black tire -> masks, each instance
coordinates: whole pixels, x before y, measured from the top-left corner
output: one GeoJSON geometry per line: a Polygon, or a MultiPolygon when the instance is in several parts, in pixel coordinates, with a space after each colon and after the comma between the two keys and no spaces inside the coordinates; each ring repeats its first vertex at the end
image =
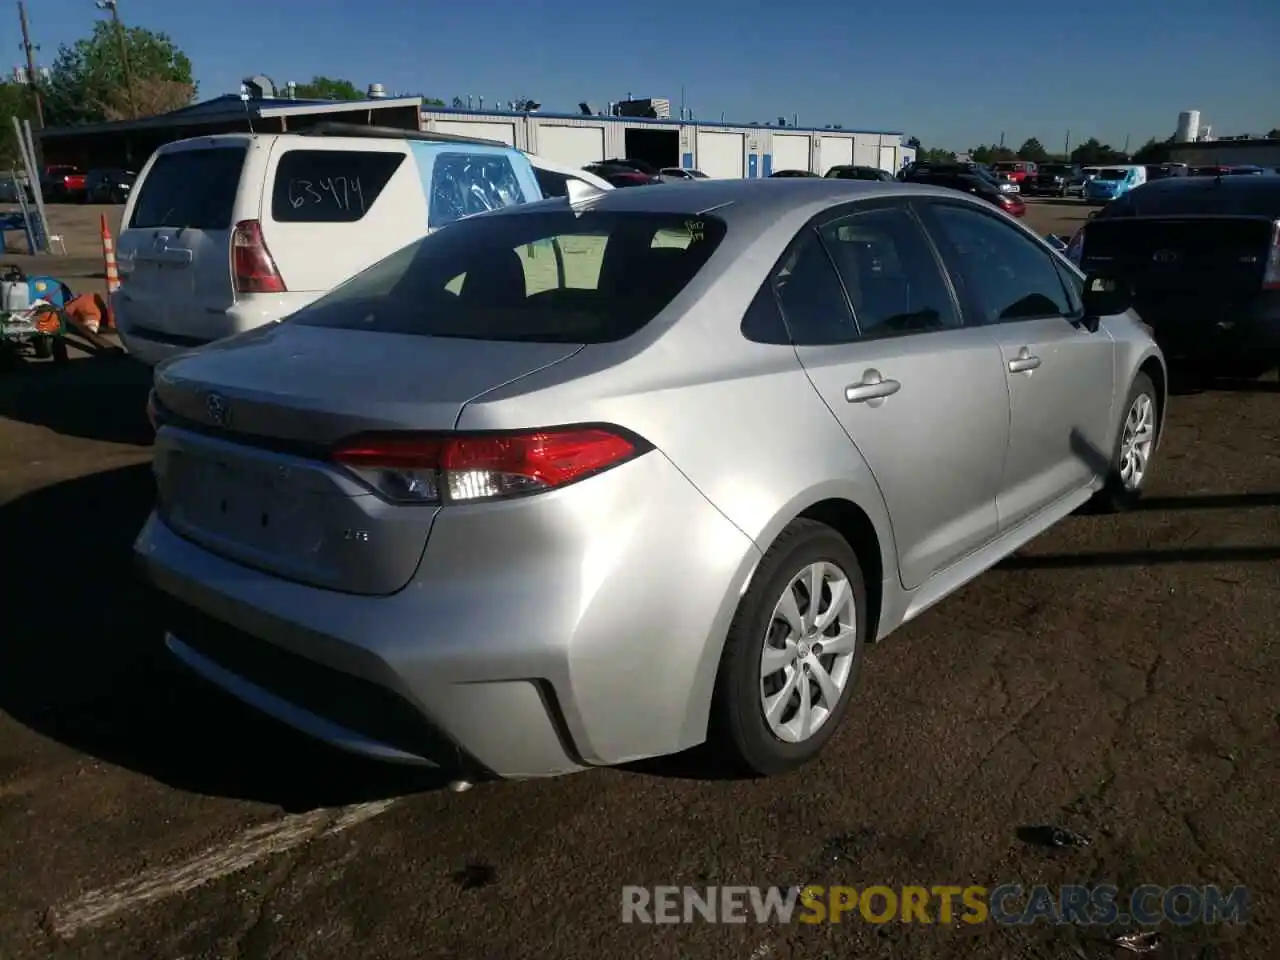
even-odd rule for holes
{"type": "Polygon", "coordinates": [[[48,359],[53,356],[54,350],[53,342],[54,338],[47,336],[33,336],[31,340],[32,351],[35,358],[40,359],[48,359]]]}
{"type": "Polygon", "coordinates": [[[791,522],[765,554],[747,592],[742,597],[728,633],[717,676],[710,727],[710,741],[749,776],[773,776],[796,769],[816,756],[835,733],[850,703],[860,670],[867,629],[866,591],[860,565],[848,542],[829,526],[812,520],[801,519],[791,522]],[[818,731],[802,742],[792,743],[780,739],[769,727],[761,701],[761,659],[776,603],[797,573],[819,560],[833,564],[845,574],[853,593],[856,640],[849,674],[836,705],[818,731]]]}
{"type": "Polygon", "coordinates": [[[1121,475],[1121,461],[1126,431],[1126,423],[1139,397],[1145,394],[1151,401],[1154,421],[1155,441],[1159,441],[1160,399],[1153,383],[1145,373],[1137,372],[1122,407],[1106,483],[1094,500],[1094,506],[1099,512],[1108,513],[1122,512],[1132,508],[1140,498],[1150,477],[1151,463],[1150,458],[1137,487],[1127,485],[1121,475]]]}

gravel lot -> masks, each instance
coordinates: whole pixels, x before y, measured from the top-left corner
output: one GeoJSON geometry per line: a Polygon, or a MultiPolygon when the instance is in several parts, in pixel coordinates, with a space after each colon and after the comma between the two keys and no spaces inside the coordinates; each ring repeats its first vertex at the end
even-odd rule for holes
{"type": "MultiPolygon", "coordinates": [[[[817,927],[702,924],[646,927],[619,923],[623,884],[978,884],[1087,882],[1249,885],[1254,909],[1245,927],[1170,929],[1158,958],[1273,958],[1279,955],[1280,645],[1280,382],[1238,383],[1177,395],[1145,508],[1124,517],[1074,517],[868,653],[855,706],[821,761],[776,782],[732,782],[704,754],[551,781],[482,785],[465,794],[331,752],[249,712],[188,677],[167,660],[129,567],[129,545],[150,506],[144,372],[130,360],[88,359],[0,372],[0,523],[7,559],[0,595],[0,956],[89,958],[601,958],[1055,958],[1123,956],[1093,933],[1064,928],[844,923],[817,927]],[[1045,852],[1017,840],[1018,826],[1056,823],[1092,838],[1089,848],[1045,852]]],[[[1038,229],[1070,233],[1086,215],[1082,205],[1033,202],[1027,219],[1038,229]]]]}

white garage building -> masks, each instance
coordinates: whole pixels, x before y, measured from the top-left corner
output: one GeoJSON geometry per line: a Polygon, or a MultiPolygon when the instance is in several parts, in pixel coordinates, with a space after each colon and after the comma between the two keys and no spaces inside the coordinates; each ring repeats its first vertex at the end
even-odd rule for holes
{"type": "Polygon", "coordinates": [[[778,170],[807,170],[821,175],[833,166],[859,164],[895,172],[914,158],[914,150],[905,146],[900,132],[730,124],[705,121],[656,120],[549,113],[481,112],[437,107],[422,111],[422,130],[465,135],[505,143],[559,162],[577,166],[609,158],[643,159],[659,167],[683,166],[699,169],[713,178],[764,178],[778,170]]]}

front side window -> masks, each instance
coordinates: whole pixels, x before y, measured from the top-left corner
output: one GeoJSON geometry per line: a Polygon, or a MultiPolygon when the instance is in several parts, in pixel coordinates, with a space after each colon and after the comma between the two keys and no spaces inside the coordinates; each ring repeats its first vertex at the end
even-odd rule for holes
{"type": "Polygon", "coordinates": [[[900,207],[886,207],[847,217],[824,226],[820,233],[843,282],[851,303],[860,336],[867,339],[941,330],[961,326],[961,319],[942,271],[924,232],[908,212],[900,207]]]}
{"type": "Polygon", "coordinates": [[[432,170],[428,221],[433,229],[465,217],[522,203],[525,199],[514,168],[509,157],[504,154],[446,152],[436,155],[432,170]]]}
{"type": "Polygon", "coordinates": [[[952,204],[927,204],[926,211],[931,225],[954,269],[962,272],[970,289],[979,301],[983,323],[989,324],[1071,316],[1074,312],[1051,252],[1021,233],[1020,229],[980,210],[952,204]]]}
{"type": "Polygon", "coordinates": [[[504,341],[595,343],[616,341],[633,334],[657,316],[690,283],[720,243],[727,228],[722,220],[702,215],[578,211],[562,209],[465,220],[420,239],[356,276],[287,321],[301,325],[375,332],[504,341]]]}

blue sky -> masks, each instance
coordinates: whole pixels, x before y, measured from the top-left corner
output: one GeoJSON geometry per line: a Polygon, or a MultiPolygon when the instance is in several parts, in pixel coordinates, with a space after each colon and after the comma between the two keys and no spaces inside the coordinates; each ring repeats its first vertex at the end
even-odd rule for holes
{"type": "MultiPolygon", "coordinates": [[[[802,125],[842,124],[847,128],[900,131],[955,150],[1004,138],[1013,147],[1035,135],[1051,150],[1095,136],[1118,147],[1172,134],[1180,109],[1198,109],[1216,133],[1261,132],[1280,125],[1280,0],[1076,0],[1064,3],[920,0],[900,2],[706,0],[661,4],[558,3],[502,0],[479,4],[391,0],[362,4],[338,0],[272,0],[246,4],[225,0],[120,0],[124,22],[168,33],[192,60],[202,97],[235,91],[245,74],[264,72],[279,84],[322,74],[440,97],[483,95],[487,104],[529,95],[549,109],[571,110],[583,98],[599,108],[626,95],[668,97],[676,108],[682,93],[697,118],[765,122],[798,114],[802,125]]],[[[33,40],[41,45],[40,64],[52,64],[58,45],[87,35],[98,12],[90,0],[28,0],[33,40]]],[[[9,25],[0,33],[16,66],[21,59],[17,12],[10,6],[9,25]]]]}

